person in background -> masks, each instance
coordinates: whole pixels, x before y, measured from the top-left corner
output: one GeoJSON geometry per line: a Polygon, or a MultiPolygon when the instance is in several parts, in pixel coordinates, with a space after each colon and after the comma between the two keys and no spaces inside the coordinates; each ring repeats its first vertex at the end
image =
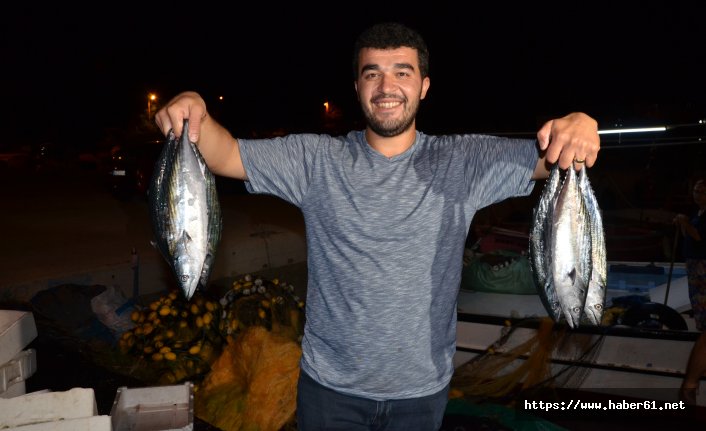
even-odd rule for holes
{"type": "MultiPolygon", "coordinates": [[[[297,427],[302,430],[434,430],[441,427],[453,371],[456,335],[456,304],[461,278],[464,244],[475,211],[510,197],[530,194],[537,179],[547,178],[551,165],[584,167],[594,165],[600,146],[596,120],[581,112],[545,122],[534,139],[514,139],[476,135],[429,136],[416,129],[416,114],[430,87],[428,47],[419,33],[400,23],[380,23],[360,33],[353,51],[353,85],[367,124],[365,130],[354,130],[344,136],[293,134],[271,139],[236,139],[209,115],[204,100],[195,92],[180,93],[156,114],[156,123],[166,135],[171,128],[180,136],[184,119],[189,119],[190,134],[213,173],[245,180],[249,192],[273,194],[301,208],[306,226],[308,275],[306,314],[297,400],[297,427]]],[[[458,95],[460,103],[469,103],[468,95],[458,95]]],[[[311,73],[340,73],[326,68],[311,73]]]]}
{"type": "Polygon", "coordinates": [[[687,272],[689,295],[696,327],[701,333],[693,347],[688,361],[684,379],[681,386],[681,395],[684,400],[693,404],[697,395],[700,381],[706,370],[706,179],[699,179],[694,184],[692,191],[693,200],[698,207],[692,217],[679,213],[674,219],[684,238],[683,249],[687,272]]]}

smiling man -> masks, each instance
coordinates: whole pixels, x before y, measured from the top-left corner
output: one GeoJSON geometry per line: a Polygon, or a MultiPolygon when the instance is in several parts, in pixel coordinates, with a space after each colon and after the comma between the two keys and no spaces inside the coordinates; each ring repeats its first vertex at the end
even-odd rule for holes
{"type": "Polygon", "coordinates": [[[297,134],[266,140],[236,139],[209,115],[202,97],[192,92],[181,93],[156,115],[157,123],[165,134],[173,127],[179,136],[183,118],[190,118],[190,138],[197,143],[210,169],[215,173],[245,180],[250,192],[273,194],[301,208],[306,225],[308,260],[307,306],[297,403],[298,428],[304,430],[437,430],[441,425],[452,375],[456,332],[456,301],[461,278],[464,243],[475,211],[506,198],[530,194],[536,179],[547,177],[549,164],[594,164],[600,144],[595,120],[578,112],[545,123],[534,141],[475,135],[430,136],[416,129],[414,118],[430,87],[428,48],[419,33],[398,23],[382,23],[365,30],[355,43],[353,60],[355,87],[368,127],[340,136],[297,134]]]}
{"type": "MultiPolygon", "coordinates": [[[[389,147],[396,141],[400,143],[408,142],[415,131],[414,124],[420,101],[425,97],[430,84],[430,78],[421,72],[416,50],[407,46],[393,49],[361,48],[359,55],[364,62],[355,85],[368,126],[366,137],[370,141],[373,134],[386,138],[400,138],[384,143],[389,147]]],[[[379,151],[384,148],[375,148],[379,151]]]]}

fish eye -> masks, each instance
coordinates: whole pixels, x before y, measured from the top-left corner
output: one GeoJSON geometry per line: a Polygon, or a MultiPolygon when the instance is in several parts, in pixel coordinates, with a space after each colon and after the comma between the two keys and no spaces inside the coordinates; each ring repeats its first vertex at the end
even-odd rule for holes
{"type": "Polygon", "coordinates": [[[600,310],[603,308],[602,304],[595,304],[594,307],[595,309],[600,310]]]}
{"type": "Polygon", "coordinates": [[[571,310],[576,313],[577,313],[581,311],[581,308],[579,307],[575,307],[571,310]]]}
{"type": "Polygon", "coordinates": [[[185,274],[180,277],[180,278],[182,282],[184,282],[188,281],[189,277],[189,275],[185,274]]]}

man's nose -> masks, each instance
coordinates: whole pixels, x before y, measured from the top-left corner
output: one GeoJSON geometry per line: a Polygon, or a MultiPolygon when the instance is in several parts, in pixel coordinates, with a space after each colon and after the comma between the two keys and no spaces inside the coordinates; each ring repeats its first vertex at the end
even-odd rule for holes
{"type": "Polygon", "coordinates": [[[388,93],[395,88],[395,80],[393,75],[385,73],[386,74],[383,74],[380,81],[379,90],[383,93],[388,93]]]}

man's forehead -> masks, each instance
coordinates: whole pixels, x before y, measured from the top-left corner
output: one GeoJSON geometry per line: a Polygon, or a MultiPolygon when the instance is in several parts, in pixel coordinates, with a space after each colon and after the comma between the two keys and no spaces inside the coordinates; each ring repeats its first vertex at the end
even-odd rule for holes
{"type": "Polygon", "coordinates": [[[359,54],[359,64],[361,68],[373,64],[384,65],[405,64],[409,64],[417,70],[419,61],[417,51],[416,49],[408,47],[399,47],[397,48],[382,49],[374,48],[362,48],[359,54]]]}

